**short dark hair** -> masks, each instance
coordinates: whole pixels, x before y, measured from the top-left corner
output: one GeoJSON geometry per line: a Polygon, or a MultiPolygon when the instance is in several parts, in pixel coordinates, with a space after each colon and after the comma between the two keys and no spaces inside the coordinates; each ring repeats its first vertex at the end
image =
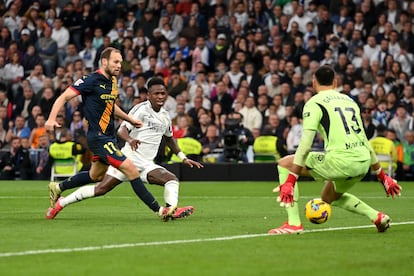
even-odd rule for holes
{"type": "Polygon", "coordinates": [[[151,78],[148,82],[147,85],[148,91],[152,86],[156,85],[160,85],[165,86],[164,82],[161,78],[155,77],[151,78]]]}
{"type": "Polygon", "coordinates": [[[335,77],[335,72],[332,68],[331,66],[325,65],[323,66],[321,66],[315,73],[315,77],[319,85],[332,85],[335,77]]]}
{"type": "Polygon", "coordinates": [[[387,130],[387,127],[385,125],[381,124],[379,125],[378,125],[376,129],[378,134],[384,135],[387,130]]]}
{"type": "Polygon", "coordinates": [[[105,48],[102,52],[100,57],[101,59],[105,59],[109,60],[109,58],[112,52],[122,53],[120,51],[120,50],[113,47],[109,47],[105,48]]]}

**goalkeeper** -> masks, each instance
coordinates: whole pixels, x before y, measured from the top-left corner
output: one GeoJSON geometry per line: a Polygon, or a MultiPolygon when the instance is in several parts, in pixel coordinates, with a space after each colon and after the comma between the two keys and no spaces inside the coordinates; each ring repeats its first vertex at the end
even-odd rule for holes
{"type": "Polygon", "coordinates": [[[298,185],[295,185],[299,175],[304,176],[310,176],[317,180],[325,182],[321,197],[326,202],[344,209],[367,217],[376,225],[378,232],[384,232],[389,228],[391,220],[389,216],[374,209],[355,196],[347,192],[353,185],[361,180],[371,168],[383,185],[387,196],[399,196],[402,189],[393,178],[385,174],[379,163],[377,158],[369,143],[365,134],[358,105],[349,96],[338,93],[336,89],[335,71],[330,66],[322,66],[314,73],[313,86],[317,93],[306,104],[303,111],[303,136],[295,154],[284,157],[278,163],[279,181],[280,185],[272,191],[279,192],[278,200],[281,206],[286,208],[289,220],[280,227],[269,230],[269,234],[289,234],[302,232],[303,228],[300,219],[297,201],[299,196],[298,185]],[[325,152],[314,152],[310,151],[313,139],[318,130],[324,139],[325,152]]]}

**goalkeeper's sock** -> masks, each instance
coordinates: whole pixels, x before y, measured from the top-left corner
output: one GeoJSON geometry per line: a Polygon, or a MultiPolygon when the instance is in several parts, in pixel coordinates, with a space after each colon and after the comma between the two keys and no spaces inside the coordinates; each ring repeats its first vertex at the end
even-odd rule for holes
{"type": "MultiPolygon", "coordinates": [[[[290,207],[286,208],[286,210],[288,217],[288,224],[293,226],[297,226],[301,225],[300,215],[298,203],[299,195],[299,189],[297,183],[296,184],[294,188],[294,205],[290,207]]],[[[286,180],[290,171],[285,168],[280,166],[278,166],[279,179],[279,183],[284,183],[286,180]]]]}
{"type": "Polygon", "coordinates": [[[59,187],[62,192],[68,189],[70,189],[83,186],[84,185],[91,183],[92,183],[96,182],[92,180],[89,174],[89,171],[83,171],[81,172],[80,172],[71,177],[70,177],[59,184],[59,187]]]}
{"type": "Polygon", "coordinates": [[[349,193],[344,193],[339,199],[333,202],[332,203],[333,206],[336,206],[349,211],[355,213],[366,216],[372,221],[376,220],[378,215],[378,211],[374,209],[361,200],[355,196],[349,193]]]}
{"type": "Polygon", "coordinates": [[[131,185],[135,193],[149,208],[155,212],[159,212],[160,206],[156,199],[153,196],[147,189],[141,179],[139,177],[133,180],[130,180],[131,185]]]}
{"type": "Polygon", "coordinates": [[[66,197],[62,199],[59,201],[61,206],[64,207],[75,202],[81,201],[85,199],[90,198],[95,196],[95,191],[94,193],[95,186],[93,185],[87,185],[89,186],[85,186],[81,187],[66,197]]]}

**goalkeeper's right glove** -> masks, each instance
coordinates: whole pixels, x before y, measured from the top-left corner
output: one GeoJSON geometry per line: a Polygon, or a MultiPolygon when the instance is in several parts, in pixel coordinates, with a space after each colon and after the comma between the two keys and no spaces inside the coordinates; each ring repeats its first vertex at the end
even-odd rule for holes
{"type": "Polygon", "coordinates": [[[277,197],[277,201],[280,202],[280,206],[282,207],[286,207],[287,208],[293,206],[294,202],[294,186],[295,186],[298,175],[291,173],[290,172],[285,182],[274,189],[273,192],[280,192],[279,196],[277,197]]]}
{"type": "Polygon", "coordinates": [[[397,181],[385,173],[383,169],[381,168],[376,171],[376,172],[378,180],[381,182],[388,197],[389,196],[391,195],[393,197],[397,195],[400,196],[401,194],[402,187],[401,186],[397,184],[397,181]]]}

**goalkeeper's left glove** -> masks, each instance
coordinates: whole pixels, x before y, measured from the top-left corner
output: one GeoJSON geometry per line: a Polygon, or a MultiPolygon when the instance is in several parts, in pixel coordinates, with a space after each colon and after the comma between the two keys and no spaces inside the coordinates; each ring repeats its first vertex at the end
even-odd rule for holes
{"type": "Polygon", "coordinates": [[[294,200],[294,188],[298,175],[295,174],[290,172],[285,182],[274,189],[273,192],[280,192],[279,196],[277,197],[277,201],[280,202],[280,206],[282,207],[286,207],[287,208],[293,206],[294,200]]]}
{"type": "Polygon", "coordinates": [[[391,195],[393,197],[397,195],[400,196],[401,194],[402,187],[401,186],[397,184],[397,181],[385,173],[383,169],[381,168],[376,171],[376,172],[378,180],[381,182],[388,197],[389,196],[391,195]]]}

